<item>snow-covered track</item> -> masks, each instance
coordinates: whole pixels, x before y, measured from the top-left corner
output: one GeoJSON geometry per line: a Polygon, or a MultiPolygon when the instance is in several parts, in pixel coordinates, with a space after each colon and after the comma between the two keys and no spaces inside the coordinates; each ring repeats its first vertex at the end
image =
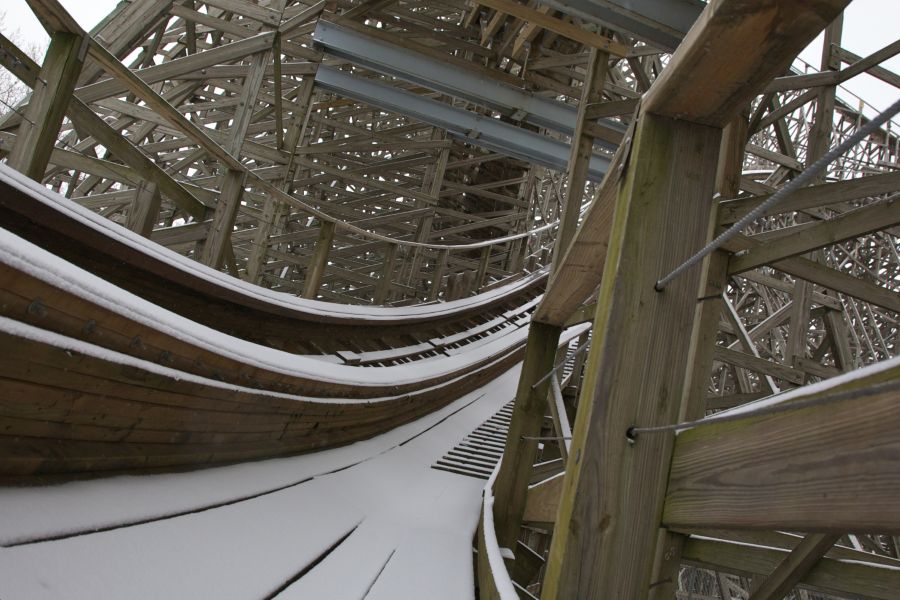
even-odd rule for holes
{"type": "Polygon", "coordinates": [[[2,173],[3,204],[20,206],[18,230],[49,246],[45,249],[5,229],[0,231],[0,442],[5,459],[0,466],[0,479],[13,481],[192,467],[306,452],[365,439],[428,414],[497,377],[519,361],[529,318],[538,300],[537,278],[455,303],[398,309],[369,309],[354,317],[347,308],[295,299],[249,286],[199,266],[104,222],[103,227],[79,212],[66,215],[67,203],[44,189],[2,173]],[[177,287],[171,279],[134,272],[124,258],[156,266],[190,282],[183,289],[204,288],[219,299],[250,298],[259,306],[234,310],[242,315],[219,322],[229,326],[212,328],[202,322],[202,301],[193,309],[173,312],[133,292],[156,290],[154,297],[177,287]],[[267,323],[266,311],[280,314],[292,326],[281,331],[285,340],[293,336],[305,339],[306,327],[330,333],[336,351],[302,355],[282,350],[283,342],[262,344],[231,334],[236,321],[249,330],[267,323]],[[434,337],[404,335],[396,330],[416,322],[434,337]],[[94,247],[85,251],[76,230],[91,240],[94,247]],[[352,346],[340,346],[342,334],[355,340],[352,346]],[[67,258],[96,267],[91,273],[67,258]]]}
{"type": "Polygon", "coordinates": [[[448,302],[399,307],[369,307],[344,305],[304,299],[249,284],[196,262],[136,234],[27,179],[19,173],[0,164],[0,227],[95,275],[154,304],[238,338],[301,354],[333,353],[361,347],[364,351],[383,350],[410,344],[413,337],[424,340],[459,332],[488,320],[539,295],[546,274],[537,273],[471,297],[448,302]]]}

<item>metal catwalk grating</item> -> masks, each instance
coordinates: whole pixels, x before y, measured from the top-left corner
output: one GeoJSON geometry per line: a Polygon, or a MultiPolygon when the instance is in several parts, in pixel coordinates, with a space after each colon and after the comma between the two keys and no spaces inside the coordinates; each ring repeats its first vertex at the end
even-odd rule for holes
{"type": "Polygon", "coordinates": [[[487,420],[476,428],[454,447],[432,465],[432,468],[453,473],[487,480],[502,455],[511,418],[514,401],[511,400],[487,420]]]}

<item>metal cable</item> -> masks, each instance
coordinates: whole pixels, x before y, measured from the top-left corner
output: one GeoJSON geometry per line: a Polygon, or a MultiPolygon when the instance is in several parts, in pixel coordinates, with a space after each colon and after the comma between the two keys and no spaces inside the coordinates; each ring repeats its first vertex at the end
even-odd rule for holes
{"type": "Polygon", "coordinates": [[[587,348],[590,344],[591,340],[589,340],[577,348],[575,350],[571,355],[567,355],[561,362],[556,365],[542,377],[532,385],[532,389],[535,389],[550,377],[556,373],[571,359],[575,357],[587,348]]]}
{"type": "Polygon", "coordinates": [[[782,413],[809,407],[829,404],[845,400],[866,397],[900,389],[900,380],[894,380],[861,389],[846,391],[795,402],[785,402],[764,407],[757,410],[730,414],[715,415],[698,420],[662,426],[650,427],[631,427],[626,432],[627,439],[633,443],[636,437],[641,434],[672,432],[710,424],[741,420],[750,417],[782,413]]]}
{"type": "Polygon", "coordinates": [[[843,142],[822,156],[796,177],[775,193],[767,200],[759,205],[698,252],[666,276],[658,280],[654,287],[658,291],[662,291],[670,282],[689,269],[699,263],[702,259],[739,233],[743,229],[772,207],[778,204],[795,191],[806,185],[809,181],[829,164],[847,151],[893,116],[900,111],[900,99],[895,103],[863,126],[843,142]]]}

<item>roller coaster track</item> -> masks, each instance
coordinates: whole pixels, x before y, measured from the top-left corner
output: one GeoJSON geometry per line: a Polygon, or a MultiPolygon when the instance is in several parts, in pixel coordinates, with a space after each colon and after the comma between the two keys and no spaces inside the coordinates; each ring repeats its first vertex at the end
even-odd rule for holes
{"type": "Polygon", "coordinates": [[[3,167],[2,289],[3,395],[16,400],[3,406],[3,475],[84,474],[133,469],[194,466],[281,455],[339,445],[362,439],[422,416],[483,385],[519,360],[528,316],[536,304],[542,277],[537,275],[470,299],[430,306],[358,311],[261,291],[190,264],[172,252],[154,247],[127,231],[116,231],[90,212],[55,201],[54,195],[3,167]]]}

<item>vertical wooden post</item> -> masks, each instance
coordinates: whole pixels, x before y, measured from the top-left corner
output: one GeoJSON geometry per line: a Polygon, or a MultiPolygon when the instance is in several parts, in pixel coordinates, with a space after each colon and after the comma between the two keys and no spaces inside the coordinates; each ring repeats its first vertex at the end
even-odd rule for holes
{"type": "Polygon", "coordinates": [[[438,299],[443,277],[448,263],[449,255],[449,249],[442,249],[436,262],[435,268],[432,274],[432,281],[429,293],[427,299],[429,301],[434,301],[438,299]]]}
{"type": "Polygon", "coordinates": [[[67,108],[84,61],[87,47],[86,39],[76,34],[57,32],[52,35],[50,45],[47,52],[30,101],[25,110],[23,119],[18,129],[16,143],[8,159],[9,166],[40,182],[43,178],[67,108]]]}
{"type": "Polygon", "coordinates": [[[648,598],[673,439],[671,435],[646,435],[630,441],[625,433],[633,426],[651,426],[675,422],[679,416],[700,279],[699,268],[687,272],[661,292],[655,291],[656,280],[700,248],[711,236],[710,218],[721,129],[645,113],[639,118],[625,179],[620,187],[594,325],[594,341],[590,353],[544,585],[543,597],[557,599],[648,598]]]}
{"type": "Polygon", "coordinates": [[[320,227],[319,236],[315,246],[314,254],[307,268],[306,278],[302,297],[308,299],[315,299],[324,277],[333,240],[335,229],[335,223],[326,221],[321,223],[320,227]]]}
{"type": "Polygon", "coordinates": [[[389,296],[391,285],[391,280],[393,273],[395,260],[398,248],[398,244],[388,243],[386,246],[385,254],[381,276],[377,284],[374,296],[374,303],[377,305],[384,305],[389,296]]]}
{"type": "MultiPolygon", "coordinates": [[[[445,147],[439,154],[434,164],[428,165],[423,178],[422,191],[435,200],[435,206],[439,200],[440,193],[449,159],[450,149],[445,147]]],[[[411,259],[408,255],[406,263],[409,269],[407,276],[401,275],[400,281],[405,281],[411,285],[414,277],[421,271],[421,267],[424,256],[422,247],[413,247],[410,249],[411,259]]],[[[421,218],[417,226],[414,241],[421,243],[427,242],[432,230],[434,216],[433,212],[421,218]]],[[[442,130],[434,128],[431,135],[431,140],[439,141],[447,139],[446,133],[442,130]]],[[[416,208],[424,208],[427,204],[419,198],[416,202],[416,208]]]]}
{"type": "Polygon", "coordinates": [[[530,439],[540,435],[541,425],[547,409],[547,399],[550,387],[550,378],[545,378],[542,383],[536,384],[552,369],[562,328],[533,321],[530,325],[523,364],[516,394],[513,412],[500,468],[494,487],[495,528],[499,545],[511,549],[516,548],[532,468],[537,448],[537,441],[530,439]]]}
{"type": "Polygon", "coordinates": [[[206,240],[202,247],[201,262],[215,269],[221,268],[225,258],[226,247],[230,244],[230,235],[235,223],[239,205],[244,189],[247,173],[239,170],[227,169],[221,180],[220,187],[220,196],[213,215],[212,224],[206,240]]]}
{"type": "Polygon", "coordinates": [[[132,231],[149,238],[158,219],[161,202],[161,197],[156,184],[145,180],[137,189],[127,216],[126,226],[132,231]]]}
{"type": "Polygon", "coordinates": [[[475,278],[474,285],[475,290],[477,293],[484,284],[490,260],[492,246],[486,246],[482,248],[479,265],[475,278]]]}
{"type": "MultiPolygon", "coordinates": [[[[719,250],[706,257],[701,267],[701,285],[688,358],[689,371],[685,382],[681,409],[678,417],[679,421],[696,420],[705,414],[706,396],[713,360],[716,339],[723,308],[722,296],[727,282],[727,269],[729,253],[719,250]]],[[[724,130],[720,147],[715,189],[718,194],[725,198],[733,198],[738,195],[748,126],[747,114],[743,114],[736,117],[724,130]]],[[[675,597],[678,572],[686,536],[660,529],[656,550],[650,600],[670,600],[675,597]]],[[[717,206],[712,206],[711,228],[716,222],[717,206]]]]}
{"type": "MultiPolygon", "coordinates": [[[[246,176],[246,172],[228,169],[221,179],[219,197],[213,216],[213,224],[203,249],[201,261],[205,264],[216,269],[220,268],[224,261],[226,249],[231,243],[231,233],[241,204],[246,176]]],[[[272,49],[255,54],[251,59],[250,66],[238,104],[235,109],[235,117],[231,127],[231,133],[225,149],[233,157],[239,157],[250,122],[267,65],[272,55],[272,49]]]]}
{"type": "Polygon", "coordinates": [[[575,233],[586,184],[590,159],[593,153],[593,137],[585,132],[586,114],[590,106],[602,101],[602,92],[608,69],[609,54],[596,48],[591,48],[583,90],[572,140],[571,152],[567,174],[567,187],[562,209],[562,214],[552,261],[554,267],[559,263],[575,233]]]}
{"type": "MultiPolygon", "coordinates": [[[[816,104],[815,121],[810,133],[806,161],[807,165],[811,164],[828,151],[833,127],[833,117],[835,102],[836,86],[825,86],[820,89],[816,104]]],[[[839,70],[841,65],[840,59],[833,53],[832,44],[840,45],[842,34],[843,15],[842,13],[825,29],[821,65],[821,70],[839,70]]],[[[817,181],[824,181],[826,175],[823,173],[817,177],[817,181]]]]}
{"type": "MultiPolygon", "coordinates": [[[[264,205],[263,216],[258,225],[247,266],[247,279],[252,283],[260,284],[262,279],[264,265],[266,261],[268,252],[268,239],[273,233],[277,235],[278,230],[275,226],[283,217],[286,210],[284,204],[267,196],[264,205]]],[[[295,117],[289,127],[284,146],[285,150],[289,151],[289,163],[285,169],[285,176],[276,184],[281,186],[283,191],[290,193],[296,167],[294,160],[296,147],[305,136],[311,111],[314,86],[314,76],[308,76],[301,85],[297,97],[297,104],[294,113],[302,118],[295,117]]]]}

